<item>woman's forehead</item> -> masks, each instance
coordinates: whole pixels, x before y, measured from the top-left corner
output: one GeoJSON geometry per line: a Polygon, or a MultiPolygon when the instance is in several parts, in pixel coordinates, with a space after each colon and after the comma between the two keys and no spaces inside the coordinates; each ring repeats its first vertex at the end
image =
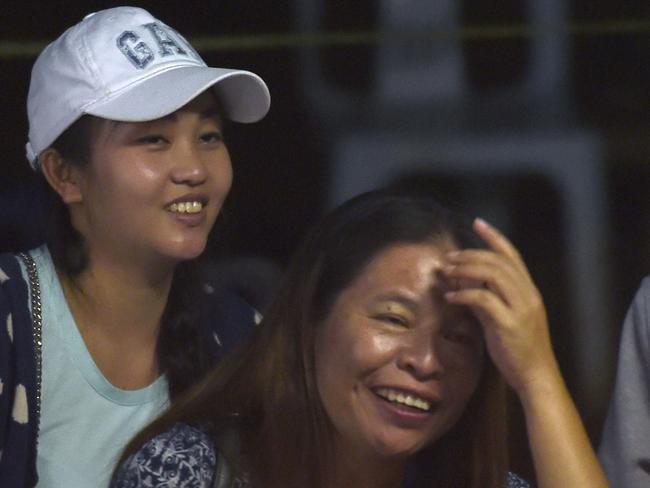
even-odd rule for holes
{"type": "Polygon", "coordinates": [[[415,244],[398,244],[390,246],[377,253],[366,265],[351,282],[347,289],[355,289],[359,291],[374,291],[381,293],[400,288],[414,292],[421,292],[429,289],[439,283],[439,272],[446,263],[446,253],[457,248],[445,242],[435,243],[427,242],[415,244]]]}

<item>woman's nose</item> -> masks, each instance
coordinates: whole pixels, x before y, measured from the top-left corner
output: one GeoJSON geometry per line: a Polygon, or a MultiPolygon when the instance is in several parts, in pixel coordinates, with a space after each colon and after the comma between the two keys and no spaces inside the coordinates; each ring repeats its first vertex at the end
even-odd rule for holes
{"type": "Polygon", "coordinates": [[[444,369],[439,352],[436,346],[436,340],[433,334],[429,334],[425,337],[420,334],[414,334],[405,341],[400,350],[397,362],[399,367],[409,372],[419,379],[428,379],[439,376],[444,369]]]}
{"type": "Polygon", "coordinates": [[[205,162],[203,160],[200,152],[190,147],[183,147],[175,151],[173,167],[171,175],[173,182],[179,184],[185,184],[191,186],[196,186],[202,184],[207,178],[208,173],[205,162]]]}

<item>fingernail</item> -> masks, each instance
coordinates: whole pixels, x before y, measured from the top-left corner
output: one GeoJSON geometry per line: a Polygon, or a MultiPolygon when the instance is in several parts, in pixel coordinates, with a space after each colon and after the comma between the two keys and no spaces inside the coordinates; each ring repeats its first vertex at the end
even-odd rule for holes
{"type": "Polygon", "coordinates": [[[456,250],[445,253],[447,257],[448,258],[452,259],[457,257],[460,255],[460,251],[456,250]]]}
{"type": "Polygon", "coordinates": [[[487,228],[491,227],[485,220],[479,217],[476,217],[474,221],[476,225],[483,226],[481,227],[487,228]]]}

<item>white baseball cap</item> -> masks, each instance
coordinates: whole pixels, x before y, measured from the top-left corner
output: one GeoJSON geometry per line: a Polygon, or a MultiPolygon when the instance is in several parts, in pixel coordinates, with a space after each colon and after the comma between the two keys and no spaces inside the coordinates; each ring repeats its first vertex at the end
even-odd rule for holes
{"type": "Polygon", "coordinates": [[[33,67],[27,103],[29,126],[29,138],[26,146],[27,158],[34,169],[38,168],[38,155],[47,148],[73,123],[84,114],[125,122],[155,120],[176,111],[208,88],[213,87],[223,108],[225,117],[236,122],[255,122],[264,117],[270,106],[270,94],[265,82],[257,75],[249,71],[208,67],[183,36],[141,8],[118,7],[89,14],[79,23],[70,28],[42,51],[33,67]]]}

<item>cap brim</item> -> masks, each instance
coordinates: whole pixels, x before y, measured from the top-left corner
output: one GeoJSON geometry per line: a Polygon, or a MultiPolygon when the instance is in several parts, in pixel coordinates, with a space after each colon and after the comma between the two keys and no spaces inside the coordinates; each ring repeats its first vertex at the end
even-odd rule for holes
{"type": "Polygon", "coordinates": [[[146,121],[163,117],[179,109],[208,88],[213,87],[224,111],[224,116],[232,121],[245,123],[256,122],[265,116],[270,106],[270,96],[268,88],[263,80],[252,72],[200,66],[180,66],[157,74],[119,92],[83,108],[85,113],[108,119],[127,122],[146,121]]]}

